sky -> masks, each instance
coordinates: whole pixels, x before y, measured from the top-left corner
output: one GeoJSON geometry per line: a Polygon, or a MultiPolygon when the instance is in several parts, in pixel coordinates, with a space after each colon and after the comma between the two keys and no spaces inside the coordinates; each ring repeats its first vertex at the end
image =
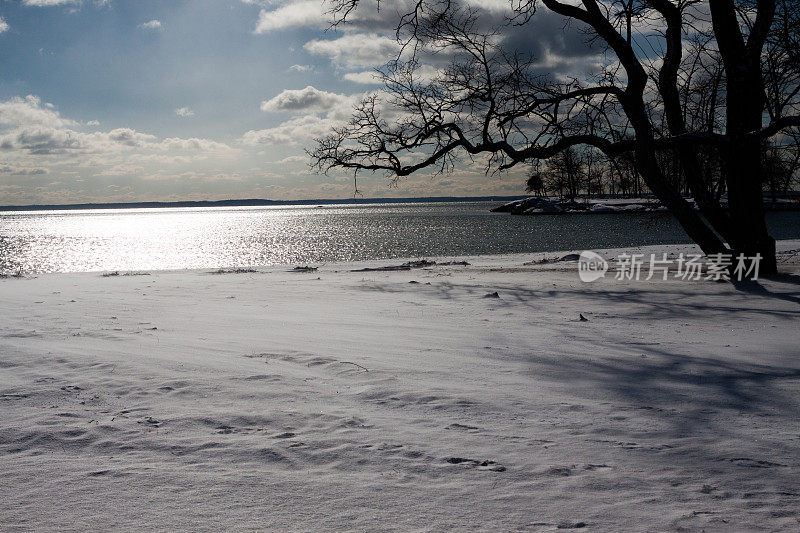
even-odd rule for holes
{"type": "MultiPolygon", "coordinates": [[[[313,147],[313,141],[350,116],[353,105],[363,96],[378,89],[371,71],[393,57],[397,46],[391,37],[399,3],[382,2],[379,12],[373,2],[363,7],[348,26],[333,31],[322,0],[0,0],[0,205],[135,201],[205,200],[251,198],[280,200],[353,197],[353,176],[342,172],[320,175],[310,169],[304,150],[313,147]]],[[[425,173],[405,178],[392,188],[384,175],[360,175],[358,188],[365,197],[514,195],[523,193],[524,169],[487,177],[479,164],[459,167],[451,174],[435,177],[425,173]]],[[[556,19],[539,24],[537,41],[523,44],[553,57],[565,57],[581,47],[556,19]]],[[[502,0],[473,1],[490,15],[500,13],[508,4],[502,0]]]]}

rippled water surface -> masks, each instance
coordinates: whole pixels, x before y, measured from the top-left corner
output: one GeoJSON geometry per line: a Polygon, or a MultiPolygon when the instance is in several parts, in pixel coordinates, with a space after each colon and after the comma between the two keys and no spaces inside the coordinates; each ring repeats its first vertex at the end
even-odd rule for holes
{"type": "MultiPolygon", "coordinates": [[[[690,242],[673,218],[666,214],[586,215],[524,217],[488,212],[496,204],[485,202],[454,203],[370,204],[335,206],[137,209],[0,213],[0,272],[49,272],[182,269],[302,264],[354,260],[528,252],[690,242]]],[[[800,238],[800,213],[772,213],[768,219],[775,238],[800,238]]]]}

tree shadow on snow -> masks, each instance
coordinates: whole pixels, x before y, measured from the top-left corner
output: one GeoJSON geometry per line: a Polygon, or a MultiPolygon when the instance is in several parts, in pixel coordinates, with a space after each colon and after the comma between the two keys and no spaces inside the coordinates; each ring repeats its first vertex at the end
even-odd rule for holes
{"type": "MultiPolygon", "coordinates": [[[[565,389],[588,405],[611,401],[617,409],[634,410],[659,423],[660,434],[651,438],[677,438],[697,436],[713,442],[714,437],[753,440],[752,426],[763,423],[765,427],[796,420],[800,405],[800,350],[795,339],[779,339],[774,349],[790,350],[779,355],[736,348],[735,329],[748,327],[769,340],[770,324],[783,323],[781,331],[786,332],[786,320],[800,327],[800,299],[797,276],[784,276],[772,280],[739,284],[703,282],[636,284],[584,284],[563,278],[537,284],[535,273],[531,277],[531,288],[518,283],[483,285],[435,282],[431,285],[392,283],[374,283],[360,288],[369,291],[410,294],[463,305],[464,301],[493,310],[512,310],[527,313],[532,327],[528,349],[502,355],[527,361],[527,375],[565,389]],[[689,337],[688,325],[701,332],[706,324],[721,335],[708,343],[689,337]],[[552,348],[541,343],[534,328],[541,326],[547,335],[565,340],[562,346],[552,348]],[[661,322],[659,342],[636,342],[647,339],[650,324],[661,322]],[[481,299],[487,292],[496,290],[501,298],[481,299]],[[589,322],[578,322],[578,312],[588,315],[589,322]],[[737,426],[738,418],[751,428],[737,426]]],[[[597,426],[588,431],[598,437],[615,433],[616,421],[597,419],[597,426]]],[[[797,454],[798,442],[772,440],[776,453],[797,454]]],[[[720,451],[711,445],[694,451],[711,460],[719,460],[720,451]]],[[[647,433],[646,427],[631,430],[647,433]]]]}
{"type": "Polygon", "coordinates": [[[789,274],[779,274],[770,278],[771,282],[786,284],[794,287],[795,294],[790,294],[771,291],[762,284],[762,282],[750,280],[737,281],[733,281],[732,285],[736,290],[750,294],[780,299],[785,300],[800,305],[800,276],[789,274]]]}

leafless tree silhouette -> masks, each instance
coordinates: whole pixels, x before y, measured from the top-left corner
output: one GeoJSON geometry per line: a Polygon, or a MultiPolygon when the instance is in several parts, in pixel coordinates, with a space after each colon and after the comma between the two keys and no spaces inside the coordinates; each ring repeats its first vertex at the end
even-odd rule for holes
{"type": "MultiPolygon", "coordinates": [[[[380,72],[385,90],[367,98],[356,108],[351,121],[322,139],[310,153],[318,170],[384,171],[394,179],[428,168],[441,173],[455,168],[460,158],[484,156],[488,170],[505,170],[524,162],[565,156],[574,147],[589,148],[624,166],[629,161],[648,187],[673,214],[705,253],[762,254],[761,273],[776,272],[774,239],[769,235],[764,218],[765,144],[781,145],[800,128],[800,3],[793,0],[580,0],[567,3],[559,0],[512,0],[510,14],[502,24],[487,27],[482,12],[455,0],[416,0],[397,21],[396,35],[403,52],[380,72]],[[542,6],[587,33],[587,44],[603,52],[606,62],[589,75],[564,79],[548,73],[524,50],[510,49],[504,38],[507,32],[532,26],[542,6]],[[449,59],[436,76],[424,76],[423,64],[429,57],[449,59]],[[700,210],[694,210],[681,194],[684,183],[700,210]],[[681,180],[670,179],[676,168],[681,180]],[[728,203],[719,201],[725,192],[728,203]]],[[[336,24],[345,24],[361,0],[332,0],[331,9],[336,24]]]]}

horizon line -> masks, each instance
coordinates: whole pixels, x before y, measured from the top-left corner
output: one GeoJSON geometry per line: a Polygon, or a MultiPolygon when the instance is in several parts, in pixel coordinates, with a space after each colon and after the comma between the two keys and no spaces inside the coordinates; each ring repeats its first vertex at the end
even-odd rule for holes
{"type": "Polygon", "coordinates": [[[384,203],[462,202],[475,201],[501,201],[525,198],[530,195],[487,195],[483,196],[440,196],[418,197],[382,197],[364,198],[277,200],[251,198],[247,199],[199,200],[148,201],[130,202],[93,202],[61,204],[0,205],[0,211],[78,210],[85,209],[163,208],[188,207],[233,207],[299,205],[334,205],[384,203]]]}

